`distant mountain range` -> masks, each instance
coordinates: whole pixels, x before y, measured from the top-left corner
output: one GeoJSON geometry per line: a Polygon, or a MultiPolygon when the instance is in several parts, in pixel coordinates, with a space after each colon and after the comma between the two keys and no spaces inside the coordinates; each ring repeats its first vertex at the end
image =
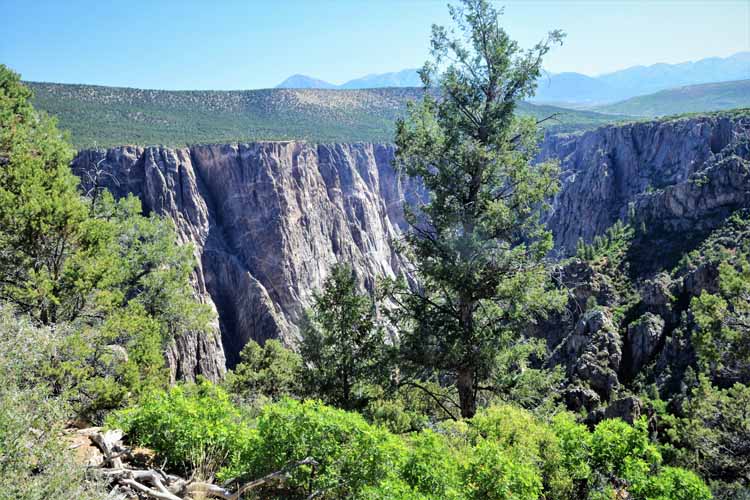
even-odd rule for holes
{"type": "Polygon", "coordinates": [[[634,116],[653,117],[695,112],[714,111],[741,108],[750,108],[750,80],[739,80],[741,81],[722,82],[685,86],[661,91],[651,94],[635,97],[619,102],[594,108],[596,111],[634,116]]]}
{"type": "Polygon", "coordinates": [[[750,79],[750,52],[741,52],[726,58],[713,57],[693,62],[674,64],[661,63],[648,66],[636,66],[596,77],[592,77],[578,73],[563,73],[550,75],[541,79],[534,100],[540,102],[586,104],[609,103],[673,88],[690,85],[750,79]]]}
{"type": "Polygon", "coordinates": [[[298,89],[363,89],[397,87],[422,87],[421,80],[416,69],[405,69],[405,70],[380,74],[370,74],[363,77],[348,81],[340,85],[336,85],[325,81],[308,76],[297,74],[288,78],[275,87],[277,88],[298,89]]]}
{"type": "MultiPolygon", "coordinates": [[[[636,66],[596,77],[588,76],[580,73],[570,72],[544,75],[540,80],[534,101],[554,104],[584,106],[594,106],[623,100],[668,89],[689,85],[750,79],[750,51],[745,51],[725,58],[715,57],[676,64],[661,63],[648,66],[636,66]]],[[[330,88],[353,89],[420,86],[421,83],[416,69],[407,69],[399,72],[369,75],[338,85],[302,75],[294,75],[280,84],[279,88],[330,88]]]]}

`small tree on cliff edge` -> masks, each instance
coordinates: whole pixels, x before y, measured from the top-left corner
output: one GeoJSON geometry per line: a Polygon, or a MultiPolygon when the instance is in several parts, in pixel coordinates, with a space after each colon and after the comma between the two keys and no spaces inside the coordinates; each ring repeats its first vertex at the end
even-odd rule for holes
{"type": "Polygon", "coordinates": [[[552,45],[561,42],[565,34],[556,30],[529,51],[522,51],[499,25],[499,12],[486,0],[464,0],[460,7],[449,7],[456,29],[433,26],[431,42],[433,61],[426,63],[420,74],[426,90],[424,97],[397,126],[397,164],[407,175],[420,177],[431,194],[430,202],[406,212],[412,229],[406,237],[407,246],[419,280],[419,290],[415,293],[402,286],[391,294],[410,326],[401,334],[404,359],[451,376],[458,392],[461,414],[465,418],[475,415],[478,395],[491,376],[496,354],[520,341],[519,326],[562,304],[560,295],[550,291],[550,280],[543,259],[552,247],[551,235],[540,222],[540,214],[558,186],[556,162],[531,164],[538,140],[538,121],[514,115],[518,101],[533,95],[542,67],[542,59],[552,45]]]}

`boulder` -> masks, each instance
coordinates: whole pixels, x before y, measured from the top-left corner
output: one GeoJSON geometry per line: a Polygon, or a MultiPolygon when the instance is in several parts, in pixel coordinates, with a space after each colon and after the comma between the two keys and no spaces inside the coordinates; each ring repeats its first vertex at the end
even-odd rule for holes
{"type": "Polygon", "coordinates": [[[627,326],[627,342],[630,355],[630,366],[628,366],[628,372],[633,376],[652,358],[662,338],[665,322],[661,317],[649,312],[648,312],[627,326]]]}

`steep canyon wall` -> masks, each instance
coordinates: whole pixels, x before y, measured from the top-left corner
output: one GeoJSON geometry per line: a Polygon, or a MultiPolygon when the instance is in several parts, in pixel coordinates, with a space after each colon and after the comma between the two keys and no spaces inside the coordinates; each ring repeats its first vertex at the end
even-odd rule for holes
{"type": "MultiPolygon", "coordinates": [[[[414,203],[425,196],[417,183],[398,176],[392,167],[395,151],[392,145],[368,144],[315,145],[302,142],[266,142],[249,144],[206,145],[179,149],[125,146],[104,151],[81,151],[72,165],[85,184],[99,183],[120,197],[132,192],[141,199],[145,211],[169,216],[175,223],[181,243],[192,243],[198,263],[193,279],[197,295],[218,311],[218,325],[210,336],[187,334],[179,339],[168,355],[174,376],[188,379],[199,373],[215,379],[223,374],[225,360],[232,367],[247,339],[279,338],[290,345],[297,341],[303,310],[311,304],[312,291],[321,285],[332,262],[350,262],[363,285],[371,289],[378,277],[403,274],[405,265],[394,246],[405,227],[402,208],[404,202],[414,203]]],[[[735,209],[750,206],[750,178],[747,146],[734,146],[737,138],[750,133],[750,116],[711,116],[610,126],[577,135],[547,137],[541,147],[540,158],[560,158],[562,171],[562,187],[547,218],[559,255],[571,254],[580,237],[588,241],[634,209],[640,219],[667,235],[702,226],[709,230],[735,209]]]]}

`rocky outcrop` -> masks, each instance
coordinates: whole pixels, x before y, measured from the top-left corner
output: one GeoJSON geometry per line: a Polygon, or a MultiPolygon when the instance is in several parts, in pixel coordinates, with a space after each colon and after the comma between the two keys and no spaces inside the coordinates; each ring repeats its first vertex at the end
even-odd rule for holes
{"type": "Polygon", "coordinates": [[[314,145],[298,142],[269,142],[265,143],[198,146],[181,149],[126,147],[80,153],[72,165],[86,185],[95,182],[108,188],[118,197],[134,192],[141,200],[145,211],[165,215],[175,221],[180,242],[194,245],[197,263],[193,279],[197,296],[217,309],[221,336],[186,334],[171,347],[167,355],[174,377],[188,377],[198,373],[213,377],[223,374],[224,354],[229,365],[235,364],[239,352],[249,338],[261,342],[269,338],[279,338],[289,345],[296,343],[299,323],[315,289],[321,286],[331,264],[339,260],[351,264],[363,286],[372,290],[378,277],[400,275],[404,266],[393,245],[405,223],[402,210],[403,202],[421,196],[416,184],[400,180],[391,166],[394,155],[393,146],[365,144],[339,145],[314,145]]]}
{"type": "MultiPolygon", "coordinates": [[[[618,372],[622,358],[622,341],[607,311],[599,308],[585,312],[572,330],[552,352],[549,362],[552,365],[561,365],[565,367],[567,380],[574,384],[581,382],[588,385],[601,399],[606,400],[619,388],[618,372]]],[[[581,406],[586,406],[595,398],[589,394],[575,390],[569,397],[581,402],[581,406]]]]}
{"type": "Polygon", "coordinates": [[[630,360],[628,368],[629,374],[633,376],[647,363],[654,354],[662,338],[662,334],[665,326],[665,321],[659,316],[652,313],[646,313],[637,320],[627,326],[627,336],[630,360]]]}
{"type": "Polygon", "coordinates": [[[654,231],[709,230],[717,226],[731,211],[750,205],[750,177],[747,170],[748,159],[747,145],[737,148],[738,139],[750,137],[750,115],[739,114],[696,117],[608,126],[580,134],[549,136],[542,145],[539,159],[559,158],[562,172],[562,187],[548,218],[548,224],[553,232],[557,248],[564,254],[573,254],[579,237],[589,242],[619,219],[626,219],[629,211],[634,209],[639,219],[654,231]]]}

